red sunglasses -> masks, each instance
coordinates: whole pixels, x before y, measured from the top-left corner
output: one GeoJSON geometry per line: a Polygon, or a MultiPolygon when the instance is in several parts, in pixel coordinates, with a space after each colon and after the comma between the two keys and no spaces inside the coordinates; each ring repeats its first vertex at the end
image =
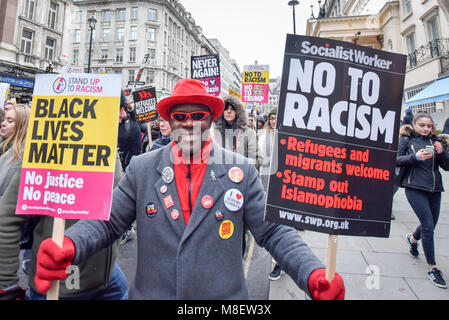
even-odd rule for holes
{"type": "Polygon", "coordinates": [[[211,115],[211,112],[207,111],[195,111],[190,113],[182,112],[174,112],[170,114],[170,118],[175,121],[181,122],[185,122],[189,118],[193,121],[200,121],[204,120],[209,116],[211,115]]]}

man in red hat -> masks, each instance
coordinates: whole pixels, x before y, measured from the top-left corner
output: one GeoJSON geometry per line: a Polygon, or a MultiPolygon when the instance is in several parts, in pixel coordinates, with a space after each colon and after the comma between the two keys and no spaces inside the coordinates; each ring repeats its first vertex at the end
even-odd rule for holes
{"type": "Polygon", "coordinates": [[[173,142],[165,147],[133,158],[119,186],[114,190],[110,221],[83,220],[66,230],[63,248],[59,248],[51,239],[46,240],[39,249],[37,275],[41,292],[48,290],[51,280],[62,279],[66,276],[65,267],[79,263],[118,238],[131,222],[136,220],[139,227],[136,277],[128,293],[132,299],[248,299],[248,294],[242,259],[242,239],[245,224],[249,229],[259,245],[265,247],[299,286],[314,299],[344,299],[344,286],[342,278],[337,274],[332,282],[325,280],[323,265],[293,228],[264,221],[265,194],[253,163],[248,159],[222,148],[211,141],[209,133],[213,120],[220,116],[224,108],[223,100],[208,94],[204,85],[197,80],[185,79],[177,82],[172,96],[161,100],[156,107],[162,118],[169,121],[172,131],[173,142]]]}

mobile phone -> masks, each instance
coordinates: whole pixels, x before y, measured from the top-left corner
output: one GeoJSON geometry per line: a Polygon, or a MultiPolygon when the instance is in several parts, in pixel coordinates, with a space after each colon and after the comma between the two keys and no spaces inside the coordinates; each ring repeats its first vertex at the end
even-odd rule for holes
{"type": "Polygon", "coordinates": [[[435,147],[432,145],[426,145],[425,149],[430,152],[433,153],[435,152],[435,147]]]}

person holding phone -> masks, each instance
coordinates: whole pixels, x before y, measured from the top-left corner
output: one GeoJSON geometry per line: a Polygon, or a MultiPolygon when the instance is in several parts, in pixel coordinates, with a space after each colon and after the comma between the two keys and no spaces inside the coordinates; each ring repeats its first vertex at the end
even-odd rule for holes
{"type": "Polygon", "coordinates": [[[441,194],[444,190],[439,168],[449,171],[449,159],[448,144],[435,135],[435,125],[430,115],[424,112],[420,112],[415,115],[412,122],[412,126],[403,126],[401,130],[396,165],[400,167],[407,167],[400,185],[405,188],[405,193],[408,200],[419,220],[420,224],[414,232],[406,235],[410,253],[414,258],[419,256],[418,241],[422,239],[422,245],[428,266],[427,274],[431,282],[439,288],[448,288],[441,272],[436,266],[434,242],[434,231],[439,217],[441,202],[441,194]]]}

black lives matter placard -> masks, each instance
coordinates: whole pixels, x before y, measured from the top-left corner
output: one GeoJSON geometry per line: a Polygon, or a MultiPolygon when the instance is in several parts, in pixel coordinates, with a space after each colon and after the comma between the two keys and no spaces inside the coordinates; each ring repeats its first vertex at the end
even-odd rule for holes
{"type": "Polygon", "coordinates": [[[132,92],[134,102],[134,106],[136,113],[136,117],[138,122],[144,123],[156,120],[158,116],[156,108],[157,102],[156,91],[154,87],[144,87],[132,92]]]}
{"type": "Polygon", "coordinates": [[[266,220],[299,228],[332,234],[389,237],[395,163],[406,60],[405,56],[358,46],[351,43],[308,37],[287,35],[277,126],[277,162],[272,164],[266,208],[266,220]]]}

